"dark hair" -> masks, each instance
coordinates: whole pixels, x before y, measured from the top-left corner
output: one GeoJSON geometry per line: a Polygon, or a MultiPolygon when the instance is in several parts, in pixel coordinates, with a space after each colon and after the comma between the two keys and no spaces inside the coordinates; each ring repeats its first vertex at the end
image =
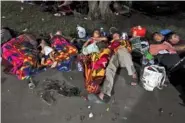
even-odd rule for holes
{"type": "Polygon", "coordinates": [[[100,29],[94,29],[92,34],[92,38],[95,32],[95,31],[99,31],[97,32],[101,35],[100,29]]]}
{"type": "Polygon", "coordinates": [[[152,34],[152,40],[156,34],[161,34],[159,32],[155,32],[153,33],[152,34]]]}
{"type": "Polygon", "coordinates": [[[165,38],[168,42],[171,38],[172,40],[172,36],[175,34],[178,34],[174,32],[171,32],[165,36],[167,38],[165,38]]]}
{"type": "Polygon", "coordinates": [[[119,34],[121,37],[121,33],[118,31],[114,31],[111,36],[113,38],[114,33],[115,34],[119,34]]]}
{"type": "Polygon", "coordinates": [[[10,33],[12,37],[17,37],[18,36],[18,32],[17,32],[14,30],[8,27],[2,27],[2,29],[8,30],[10,33]]]}
{"type": "Polygon", "coordinates": [[[38,48],[37,46],[37,49],[40,53],[42,49],[42,48],[40,45],[38,48]]]}

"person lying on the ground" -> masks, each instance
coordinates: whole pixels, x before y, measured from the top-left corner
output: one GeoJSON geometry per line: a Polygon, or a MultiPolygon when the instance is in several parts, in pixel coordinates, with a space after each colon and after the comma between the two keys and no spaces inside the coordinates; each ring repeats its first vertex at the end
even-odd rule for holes
{"type": "Polygon", "coordinates": [[[41,65],[45,65],[45,59],[46,61],[45,57],[47,57],[47,56],[52,60],[53,64],[52,64],[51,68],[55,68],[57,65],[57,61],[55,61],[54,57],[55,53],[54,49],[47,45],[46,41],[43,39],[42,38],[39,46],[41,46],[41,53],[44,54],[44,57],[42,57],[41,61],[41,65]]]}
{"type": "Polygon", "coordinates": [[[98,48],[97,44],[104,41],[107,41],[107,38],[105,37],[101,37],[101,34],[99,30],[95,30],[93,33],[93,37],[92,37],[85,42],[82,48],[82,52],[84,55],[88,55],[92,53],[96,53],[94,52],[98,53],[99,52],[99,48],[98,48]]]}
{"type": "Polygon", "coordinates": [[[90,44],[99,42],[103,41],[107,41],[107,38],[105,37],[101,37],[101,35],[100,30],[94,30],[93,33],[92,37],[85,42],[83,46],[84,47],[88,46],[90,44]]]}
{"type": "Polygon", "coordinates": [[[168,70],[174,66],[174,65],[180,61],[180,58],[175,49],[171,44],[166,41],[163,41],[163,39],[159,38],[159,40],[152,41],[154,42],[150,44],[149,52],[157,59],[158,63],[166,68],[166,70],[168,70]]]}
{"type": "MultiPolygon", "coordinates": [[[[88,95],[88,99],[91,101],[94,101],[96,103],[103,103],[104,99],[107,97],[111,98],[111,92],[113,88],[114,83],[114,79],[118,68],[121,67],[125,67],[127,69],[128,73],[128,75],[130,75],[132,79],[131,84],[132,85],[134,86],[137,85],[138,80],[137,75],[132,59],[131,55],[127,49],[128,48],[122,47],[120,47],[112,56],[106,69],[105,78],[103,84],[102,90],[101,91],[98,95],[98,96],[91,94],[88,95]]],[[[116,34],[113,34],[113,40],[120,40],[120,35],[118,33],[114,33],[116,34]]]]}
{"type": "Polygon", "coordinates": [[[150,45],[150,49],[149,49],[151,54],[153,55],[164,54],[176,54],[175,48],[169,43],[166,41],[165,40],[165,36],[157,32],[155,32],[152,37],[153,37],[153,41],[150,45]]]}
{"type": "Polygon", "coordinates": [[[167,40],[175,49],[179,54],[185,54],[185,41],[181,40],[180,41],[180,36],[179,35],[175,33],[172,33],[167,36],[167,40]]]}
{"type": "Polygon", "coordinates": [[[12,65],[12,69],[11,69],[10,73],[13,74],[17,75],[18,79],[23,80],[27,79],[34,74],[37,70],[37,53],[35,49],[33,48],[34,46],[29,42],[30,38],[25,38],[25,35],[20,35],[19,37],[13,38],[4,44],[2,46],[2,57],[6,60],[12,65]]]}
{"type": "Polygon", "coordinates": [[[159,32],[154,32],[152,35],[152,40],[156,42],[154,43],[158,43],[166,41],[168,36],[169,35],[173,32],[172,31],[168,29],[164,29],[159,32]]]}

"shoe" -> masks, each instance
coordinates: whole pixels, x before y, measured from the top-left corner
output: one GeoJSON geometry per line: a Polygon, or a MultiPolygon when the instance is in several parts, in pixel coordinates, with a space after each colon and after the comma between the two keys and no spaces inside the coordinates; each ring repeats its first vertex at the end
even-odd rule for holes
{"type": "Polygon", "coordinates": [[[100,104],[104,104],[105,102],[98,97],[97,95],[93,94],[88,94],[87,97],[88,101],[90,101],[94,103],[100,104]]]}

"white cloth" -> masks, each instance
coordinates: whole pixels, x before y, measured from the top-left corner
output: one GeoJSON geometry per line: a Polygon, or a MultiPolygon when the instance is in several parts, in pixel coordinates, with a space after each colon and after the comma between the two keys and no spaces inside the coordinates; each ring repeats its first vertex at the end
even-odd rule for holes
{"type": "Polygon", "coordinates": [[[170,53],[166,50],[162,50],[157,53],[161,54],[166,54],[170,53]]]}
{"type": "Polygon", "coordinates": [[[46,56],[50,54],[53,50],[51,47],[47,46],[45,46],[44,49],[44,53],[46,56]]]}

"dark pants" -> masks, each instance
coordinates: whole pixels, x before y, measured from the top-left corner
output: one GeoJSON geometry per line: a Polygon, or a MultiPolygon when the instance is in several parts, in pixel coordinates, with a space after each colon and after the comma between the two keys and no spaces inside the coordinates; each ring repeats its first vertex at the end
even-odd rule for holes
{"type": "Polygon", "coordinates": [[[178,54],[163,54],[161,55],[157,55],[157,59],[160,65],[164,66],[166,69],[167,70],[168,70],[174,66],[174,65],[180,61],[180,58],[178,54]]]}

